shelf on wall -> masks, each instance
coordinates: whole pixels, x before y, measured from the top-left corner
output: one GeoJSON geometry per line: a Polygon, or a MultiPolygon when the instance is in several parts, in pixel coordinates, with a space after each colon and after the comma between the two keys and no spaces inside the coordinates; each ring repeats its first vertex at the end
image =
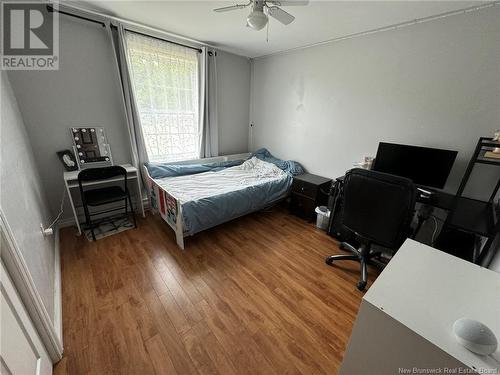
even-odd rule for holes
{"type": "Polygon", "coordinates": [[[485,151],[481,151],[480,154],[476,160],[477,163],[490,164],[496,165],[500,165],[500,159],[498,159],[487,157],[485,155],[486,152],[492,150],[483,150],[485,151]]]}

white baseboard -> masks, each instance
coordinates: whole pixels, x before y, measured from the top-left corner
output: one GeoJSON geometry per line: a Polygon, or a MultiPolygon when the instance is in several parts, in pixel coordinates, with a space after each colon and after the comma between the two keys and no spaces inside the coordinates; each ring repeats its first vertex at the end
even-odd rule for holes
{"type": "Polygon", "coordinates": [[[61,269],[60,246],[59,226],[56,225],[54,233],[54,326],[57,335],[62,345],[63,345],[62,308],[62,288],[61,269]]]}

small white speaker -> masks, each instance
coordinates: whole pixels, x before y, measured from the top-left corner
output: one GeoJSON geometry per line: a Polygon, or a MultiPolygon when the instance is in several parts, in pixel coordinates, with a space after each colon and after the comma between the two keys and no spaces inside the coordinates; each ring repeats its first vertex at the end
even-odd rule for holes
{"type": "Polygon", "coordinates": [[[497,349],[498,344],[496,336],[487,326],[478,321],[466,318],[461,318],[454,322],[453,326],[453,330],[456,340],[467,349],[477,354],[486,356],[494,353],[497,349]]]}

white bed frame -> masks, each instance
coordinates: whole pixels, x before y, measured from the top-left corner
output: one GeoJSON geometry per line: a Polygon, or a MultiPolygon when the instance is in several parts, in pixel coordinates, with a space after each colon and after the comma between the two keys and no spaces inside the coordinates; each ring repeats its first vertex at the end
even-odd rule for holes
{"type": "MultiPolygon", "coordinates": [[[[184,238],[186,235],[184,231],[182,211],[182,205],[177,197],[167,191],[164,187],[160,187],[149,174],[146,167],[143,166],[144,171],[148,184],[148,194],[151,204],[151,211],[160,215],[175,232],[177,245],[182,249],[184,249],[184,238]]],[[[198,159],[186,161],[167,163],[165,164],[180,164],[184,165],[197,164],[203,164],[236,160],[248,158],[251,154],[249,153],[243,153],[209,158],[198,159]]]]}

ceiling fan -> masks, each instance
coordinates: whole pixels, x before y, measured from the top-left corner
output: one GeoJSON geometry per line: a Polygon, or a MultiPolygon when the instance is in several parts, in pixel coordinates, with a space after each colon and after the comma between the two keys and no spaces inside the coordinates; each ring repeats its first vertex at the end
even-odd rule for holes
{"type": "Polygon", "coordinates": [[[307,5],[309,1],[307,0],[251,0],[246,4],[238,4],[214,9],[215,12],[225,12],[245,8],[252,5],[252,11],[247,18],[247,26],[255,30],[260,30],[265,27],[268,22],[268,16],[271,16],[283,24],[287,25],[294,21],[295,17],[282,9],[278,6],[288,6],[307,5]]]}

